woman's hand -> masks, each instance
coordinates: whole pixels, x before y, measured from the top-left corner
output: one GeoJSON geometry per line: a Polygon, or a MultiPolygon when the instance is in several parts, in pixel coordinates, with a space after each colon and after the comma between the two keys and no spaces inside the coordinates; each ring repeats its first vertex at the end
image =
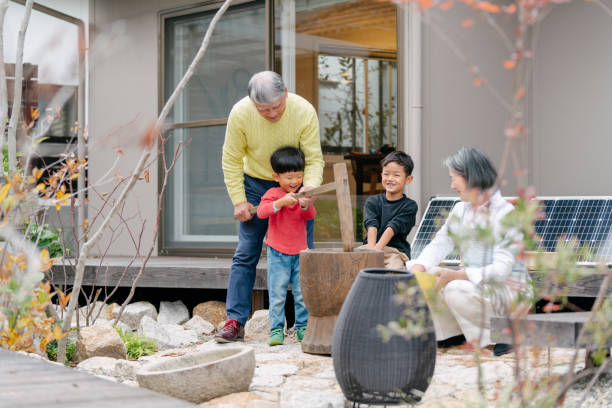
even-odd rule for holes
{"type": "Polygon", "coordinates": [[[444,268],[438,268],[435,273],[437,277],[437,285],[440,287],[445,287],[450,281],[457,280],[467,280],[467,276],[464,270],[456,270],[444,268]]]}

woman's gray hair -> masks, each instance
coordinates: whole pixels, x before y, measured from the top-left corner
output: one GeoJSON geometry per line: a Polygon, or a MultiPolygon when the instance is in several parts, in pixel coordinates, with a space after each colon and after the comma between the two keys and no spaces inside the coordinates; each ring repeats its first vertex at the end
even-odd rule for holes
{"type": "Polygon", "coordinates": [[[478,188],[486,190],[494,186],[497,179],[497,172],[490,160],[486,155],[476,148],[472,147],[462,147],[460,150],[450,156],[444,161],[444,165],[451,170],[463,177],[470,188],[478,188]]]}
{"type": "Polygon", "coordinates": [[[286,87],[281,77],[278,73],[271,71],[263,71],[253,75],[249,81],[248,86],[248,94],[251,100],[255,103],[265,105],[272,104],[281,96],[285,94],[286,87]]]}

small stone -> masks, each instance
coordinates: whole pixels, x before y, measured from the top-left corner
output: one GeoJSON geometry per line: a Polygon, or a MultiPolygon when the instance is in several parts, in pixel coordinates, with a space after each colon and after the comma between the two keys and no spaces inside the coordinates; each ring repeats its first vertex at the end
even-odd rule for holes
{"type": "Polygon", "coordinates": [[[213,324],[196,315],[191,318],[190,320],[183,324],[183,327],[188,330],[192,330],[200,336],[205,336],[210,335],[215,332],[215,328],[213,324]]]}
{"type": "Polygon", "coordinates": [[[128,325],[121,321],[118,321],[116,325],[112,324],[115,322],[110,320],[100,318],[95,321],[94,326],[97,325],[116,326],[122,330],[124,332],[131,332],[132,330],[128,325]]]}
{"type": "Polygon", "coordinates": [[[216,301],[208,301],[199,304],[194,307],[192,315],[194,316],[198,315],[205,320],[211,323],[217,328],[220,323],[224,323],[227,318],[226,311],[226,306],[224,302],[216,301]]]}
{"type": "Polygon", "coordinates": [[[92,326],[81,328],[77,338],[77,361],[82,361],[95,356],[102,356],[122,359],[126,359],[127,355],[127,351],[125,345],[117,332],[113,327],[101,325],[99,326],[92,326]]]}
{"type": "Polygon", "coordinates": [[[164,324],[175,324],[179,325],[185,323],[189,318],[189,312],[187,308],[181,300],[173,302],[163,301],[160,304],[159,313],[157,319],[158,322],[164,324]]]}
{"type": "Polygon", "coordinates": [[[161,324],[146,316],[142,320],[138,332],[142,336],[149,338],[155,341],[160,349],[167,349],[181,347],[199,341],[197,334],[191,330],[185,330],[182,326],[170,324],[161,324]]]}
{"type": "MultiPolygon", "coordinates": [[[[147,316],[154,320],[157,320],[157,312],[154,306],[148,302],[142,301],[128,304],[125,308],[121,316],[120,320],[129,326],[133,330],[137,330],[143,317],[147,316]]],[[[119,312],[120,308],[112,307],[112,318],[115,319],[119,312]]]]}
{"type": "Polygon", "coordinates": [[[128,380],[135,381],[136,377],[136,373],[140,368],[140,364],[136,362],[108,357],[93,357],[83,361],[77,365],[77,369],[97,375],[103,375],[113,377],[123,381],[128,380]]]}
{"type": "Polygon", "coordinates": [[[269,311],[264,309],[256,311],[251,318],[247,322],[245,326],[245,337],[250,340],[263,341],[261,342],[267,341],[270,335],[270,328],[269,311]]]}

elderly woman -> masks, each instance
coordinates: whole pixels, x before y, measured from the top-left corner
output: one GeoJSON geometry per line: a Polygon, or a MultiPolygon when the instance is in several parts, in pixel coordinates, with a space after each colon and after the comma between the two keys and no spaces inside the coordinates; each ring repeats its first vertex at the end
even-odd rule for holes
{"type": "MultiPolygon", "coordinates": [[[[434,307],[432,313],[438,345],[444,347],[461,344],[465,340],[472,344],[482,347],[491,345],[490,332],[490,318],[494,316],[506,316],[517,297],[519,291],[526,287],[526,268],[515,259],[516,247],[502,226],[502,220],[513,208],[494,187],[497,179],[497,172],[488,158],[476,148],[465,147],[444,160],[451,179],[451,189],[455,190],[461,199],[454,207],[444,225],[417,258],[407,263],[407,269],[413,272],[436,273],[440,290],[439,307],[434,307]],[[463,238],[459,250],[462,266],[459,270],[438,268],[439,263],[451,253],[455,246],[452,235],[463,238]],[[486,243],[478,238],[477,230],[479,226],[492,228],[493,240],[486,243]]],[[[495,355],[507,354],[511,349],[509,345],[499,343],[493,349],[495,355]]]]}

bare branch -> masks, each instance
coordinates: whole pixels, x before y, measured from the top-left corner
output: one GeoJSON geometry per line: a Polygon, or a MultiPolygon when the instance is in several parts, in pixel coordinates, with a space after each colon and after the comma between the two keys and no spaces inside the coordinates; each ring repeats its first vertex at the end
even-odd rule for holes
{"type": "Polygon", "coordinates": [[[30,17],[33,4],[33,0],[27,0],[25,6],[24,14],[18,36],[15,64],[14,89],[11,117],[8,129],[8,145],[9,167],[9,173],[14,173],[16,170],[16,133],[19,119],[21,112],[22,87],[23,71],[23,60],[25,37],[30,17]]]}
{"type": "MultiPolygon", "coordinates": [[[[593,304],[589,318],[584,324],[575,343],[578,345],[582,344],[582,340],[586,334],[589,324],[594,320],[595,314],[601,306],[605,298],[609,286],[612,279],[612,269],[606,271],[606,275],[601,285],[594,304],[593,304]]],[[[576,364],[578,352],[576,351],[574,354],[567,372],[561,384],[561,390],[557,396],[555,403],[555,406],[560,403],[572,382],[576,381],[576,379],[572,377],[574,369],[576,364]]]]}

